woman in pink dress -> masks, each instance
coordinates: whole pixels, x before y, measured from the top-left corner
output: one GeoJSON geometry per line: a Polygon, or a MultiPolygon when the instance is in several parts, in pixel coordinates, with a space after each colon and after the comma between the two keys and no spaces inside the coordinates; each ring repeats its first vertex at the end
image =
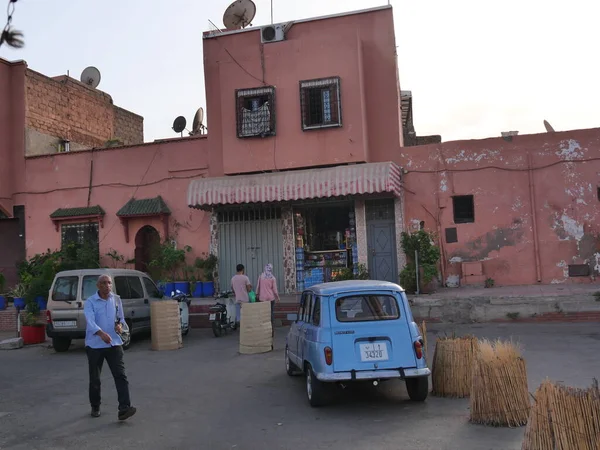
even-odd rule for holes
{"type": "MultiPolygon", "coordinates": [[[[274,310],[275,302],[279,302],[280,300],[277,288],[277,282],[272,272],[274,267],[270,263],[265,266],[264,271],[259,277],[256,288],[256,295],[259,301],[264,302],[271,302],[271,321],[273,325],[274,319],[274,310]]],[[[274,333],[274,326],[273,327],[273,335],[274,333]]]]}

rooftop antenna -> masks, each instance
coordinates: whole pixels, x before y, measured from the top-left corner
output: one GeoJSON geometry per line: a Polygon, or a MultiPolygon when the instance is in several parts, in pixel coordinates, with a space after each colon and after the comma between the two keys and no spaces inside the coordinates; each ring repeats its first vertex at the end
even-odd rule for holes
{"type": "Polygon", "coordinates": [[[204,133],[202,132],[207,130],[206,126],[203,124],[204,118],[204,111],[202,107],[200,107],[196,112],[193,121],[192,130],[189,134],[191,136],[199,134],[203,134],[204,133]]]}
{"type": "Polygon", "coordinates": [[[544,126],[547,132],[555,132],[554,128],[553,128],[547,120],[543,120],[544,126]]]}
{"type": "Polygon", "coordinates": [[[255,16],[256,12],[256,4],[251,0],[237,0],[232,3],[229,6],[225,11],[223,17],[223,24],[228,31],[242,29],[250,25],[251,27],[251,22],[255,16]]]}
{"type": "Polygon", "coordinates": [[[186,121],[185,117],[181,116],[179,116],[174,120],[172,128],[176,133],[180,133],[182,138],[183,136],[183,130],[185,129],[187,121],[186,121]]]}
{"type": "Polygon", "coordinates": [[[96,67],[90,66],[83,70],[80,78],[81,82],[94,89],[98,86],[101,80],[101,75],[99,70],[96,67]]]}

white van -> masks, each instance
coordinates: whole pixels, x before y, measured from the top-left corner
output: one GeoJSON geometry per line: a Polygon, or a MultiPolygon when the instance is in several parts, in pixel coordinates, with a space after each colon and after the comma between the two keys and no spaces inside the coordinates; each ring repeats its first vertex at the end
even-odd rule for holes
{"type": "MultiPolygon", "coordinates": [[[[98,278],[101,274],[107,274],[111,276],[113,283],[113,292],[121,297],[125,317],[131,335],[150,330],[150,302],[162,299],[162,293],[148,275],[140,271],[124,269],[86,269],[82,270],[63,271],[56,274],[49,295],[47,307],[47,323],[46,330],[47,334],[52,340],[53,348],[58,352],[64,352],[68,350],[73,339],[85,339],[86,321],[84,314],[84,301],[98,291],[96,286],[98,278]]],[[[127,348],[131,342],[129,338],[122,347],[127,348]]]]}

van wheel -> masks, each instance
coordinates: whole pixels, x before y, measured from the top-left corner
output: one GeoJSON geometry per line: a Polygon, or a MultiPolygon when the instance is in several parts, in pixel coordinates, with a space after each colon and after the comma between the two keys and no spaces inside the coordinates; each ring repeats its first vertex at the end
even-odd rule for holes
{"type": "Polygon", "coordinates": [[[317,407],[322,406],[326,404],[328,400],[327,386],[322,382],[318,380],[314,373],[310,364],[307,364],[306,371],[306,388],[307,396],[309,403],[312,407],[317,407]]]}
{"type": "Polygon", "coordinates": [[[56,338],[52,338],[52,345],[55,351],[58,352],[67,352],[71,344],[71,339],[62,337],[54,337],[56,338]]]}
{"type": "Polygon", "coordinates": [[[417,402],[425,401],[428,395],[429,386],[428,381],[428,377],[419,377],[417,378],[405,378],[406,386],[407,390],[410,400],[417,402]]]}
{"type": "Polygon", "coordinates": [[[285,358],[286,372],[289,376],[293,376],[298,375],[300,371],[298,367],[290,360],[288,347],[286,344],[285,353],[285,358]]]}

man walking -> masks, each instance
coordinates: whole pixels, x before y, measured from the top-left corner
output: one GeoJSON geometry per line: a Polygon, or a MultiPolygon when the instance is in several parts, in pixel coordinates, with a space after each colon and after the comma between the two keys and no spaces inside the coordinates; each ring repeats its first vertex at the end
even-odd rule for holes
{"type": "Polygon", "coordinates": [[[239,263],[236,267],[237,274],[232,277],[231,284],[231,288],[234,293],[235,297],[236,305],[236,326],[239,326],[240,322],[241,314],[241,303],[249,303],[249,297],[248,293],[252,290],[252,286],[249,279],[245,274],[245,266],[239,263]]]}
{"type": "Polygon", "coordinates": [[[115,382],[119,401],[118,414],[118,420],[125,420],[136,414],[136,408],[132,407],[130,403],[129,386],[125,371],[123,358],[124,352],[120,335],[123,329],[127,327],[124,317],[122,303],[120,297],[112,293],[112,281],[110,275],[101,275],[98,279],[97,284],[98,292],[86,300],[84,310],[87,323],[85,343],[89,369],[89,396],[92,417],[100,417],[101,391],[101,382],[100,377],[104,360],[106,359],[115,382]]]}

